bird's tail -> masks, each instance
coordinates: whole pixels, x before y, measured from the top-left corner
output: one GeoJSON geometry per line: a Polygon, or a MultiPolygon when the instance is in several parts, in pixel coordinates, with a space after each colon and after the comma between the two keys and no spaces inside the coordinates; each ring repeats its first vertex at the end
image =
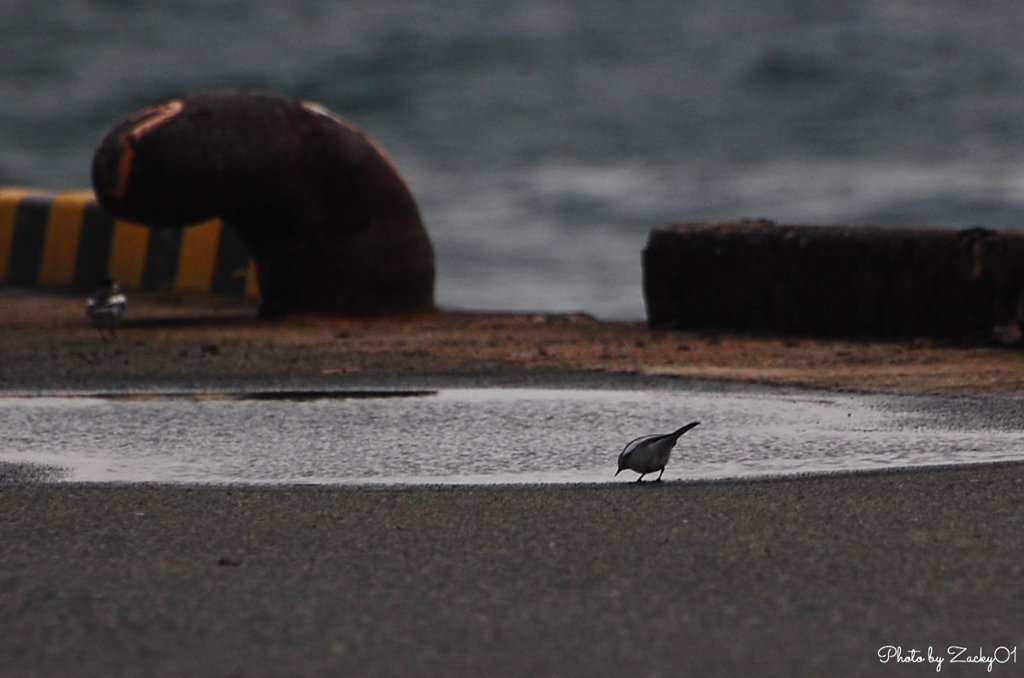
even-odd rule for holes
{"type": "Polygon", "coordinates": [[[697,426],[701,422],[692,422],[674,431],[670,436],[671,438],[676,440],[689,430],[697,426]]]}

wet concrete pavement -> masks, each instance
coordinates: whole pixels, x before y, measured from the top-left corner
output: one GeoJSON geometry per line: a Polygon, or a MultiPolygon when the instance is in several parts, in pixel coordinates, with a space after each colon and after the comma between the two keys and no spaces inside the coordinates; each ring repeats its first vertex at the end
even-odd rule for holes
{"type": "MultiPolygon", "coordinates": [[[[1019,417],[1024,355],[1018,351],[695,336],[572,318],[465,316],[375,323],[299,318],[285,323],[197,322],[192,309],[132,302],[137,321],[104,343],[82,316],[82,304],[5,297],[0,305],[0,376],[6,396],[103,391],[245,391],[269,380],[276,389],[423,389],[561,388],[656,392],[622,419],[603,416],[573,438],[573,448],[610,473],[624,438],[678,422],[677,404],[720,403],[680,447],[662,484],[436,486],[338,484],[310,486],[78,483],[46,475],[47,467],[0,464],[0,675],[164,676],[509,675],[765,676],[931,674],[935,666],[882,663],[878,652],[889,646],[944,655],[952,645],[991,654],[1024,648],[1024,470],[1020,463],[735,481],[683,481],[686,462],[742,444],[749,451],[824,401],[832,415],[792,430],[813,451],[851,437],[893,457],[902,448],[972,450],[987,439],[1011,442],[1019,417]],[[753,438],[744,438],[725,402],[751,387],[688,380],[700,376],[749,382],[827,386],[829,391],[774,389],[753,438]],[[850,410],[843,388],[917,395],[895,409],[864,405],[850,410]],[[175,311],[191,317],[168,323],[175,311]]],[[[245,412],[248,404],[175,400],[168,430],[180,434],[181,413],[245,412]]],[[[952,664],[948,656],[940,675],[1014,675],[1015,664],[952,664]]],[[[345,439],[336,417],[313,438],[335,459],[345,439]]],[[[579,407],[571,401],[530,405],[530,422],[579,407]]],[[[536,450],[525,425],[495,450],[536,450]]],[[[123,401],[86,399],[81,410],[120,411],[123,401]]],[[[32,427],[26,456],[37,460],[46,431],[32,427]]],[[[154,410],[139,402],[137,432],[151,427],[154,410]]],[[[753,417],[763,407],[753,399],[735,406],[753,417]]],[[[497,411],[519,412],[516,402],[487,404],[497,411]]],[[[307,411],[338,406],[306,400],[307,411]]],[[[51,435],[51,453],[68,451],[51,435]]],[[[39,411],[48,426],[66,424],[39,411]]],[[[471,417],[465,431],[482,438],[471,417]]],[[[220,436],[229,452],[237,437],[220,436]]]]}

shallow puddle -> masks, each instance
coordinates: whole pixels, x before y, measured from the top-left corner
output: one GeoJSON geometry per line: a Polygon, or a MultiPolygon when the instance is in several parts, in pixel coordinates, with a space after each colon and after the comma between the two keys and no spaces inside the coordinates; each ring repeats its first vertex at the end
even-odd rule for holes
{"type": "Polygon", "coordinates": [[[1001,408],[985,401],[829,394],[761,389],[745,391],[672,390],[658,391],[523,389],[444,389],[408,391],[282,391],[66,394],[41,397],[0,397],[0,464],[63,469],[50,480],[115,482],[337,484],[630,482],[637,476],[627,471],[613,479],[618,453],[629,440],[644,434],[666,432],[695,419],[702,423],[682,438],[664,475],[665,480],[784,475],[1024,459],[1024,418],[1013,404],[1001,408]]]}

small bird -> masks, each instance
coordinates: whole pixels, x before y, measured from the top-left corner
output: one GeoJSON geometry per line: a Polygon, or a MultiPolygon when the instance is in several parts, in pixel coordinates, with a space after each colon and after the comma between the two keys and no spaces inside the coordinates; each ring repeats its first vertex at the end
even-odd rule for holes
{"type": "Polygon", "coordinates": [[[660,471],[659,475],[655,482],[660,481],[670,457],[671,452],[680,437],[689,430],[697,426],[701,422],[692,422],[669,434],[643,436],[628,443],[618,457],[618,470],[615,475],[626,469],[634,471],[641,474],[637,480],[638,484],[646,474],[660,471]]]}
{"type": "Polygon", "coordinates": [[[127,298],[117,283],[108,279],[104,282],[103,286],[96,290],[89,299],[87,305],[87,314],[96,324],[102,334],[102,330],[105,326],[113,336],[115,323],[125,314],[127,306],[127,298]]]}

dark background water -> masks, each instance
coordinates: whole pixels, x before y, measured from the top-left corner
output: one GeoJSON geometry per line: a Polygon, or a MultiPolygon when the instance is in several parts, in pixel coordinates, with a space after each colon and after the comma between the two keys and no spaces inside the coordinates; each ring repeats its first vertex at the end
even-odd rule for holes
{"type": "Polygon", "coordinates": [[[451,308],[587,311],[606,318],[641,318],[640,254],[651,227],[678,220],[759,217],[803,223],[871,223],[1019,227],[1024,192],[1024,4],[1016,1],[894,0],[653,0],[643,3],[579,0],[332,1],[328,0],[145,1],[141,0],[0,0],[0,184],[62,189],[86,188],[93,147],[114,122],[154,100],[206,88],[256,89],[318,101],[354,122],[386,147],[411,184],[438,252],[438,302],[451,308]]]}

